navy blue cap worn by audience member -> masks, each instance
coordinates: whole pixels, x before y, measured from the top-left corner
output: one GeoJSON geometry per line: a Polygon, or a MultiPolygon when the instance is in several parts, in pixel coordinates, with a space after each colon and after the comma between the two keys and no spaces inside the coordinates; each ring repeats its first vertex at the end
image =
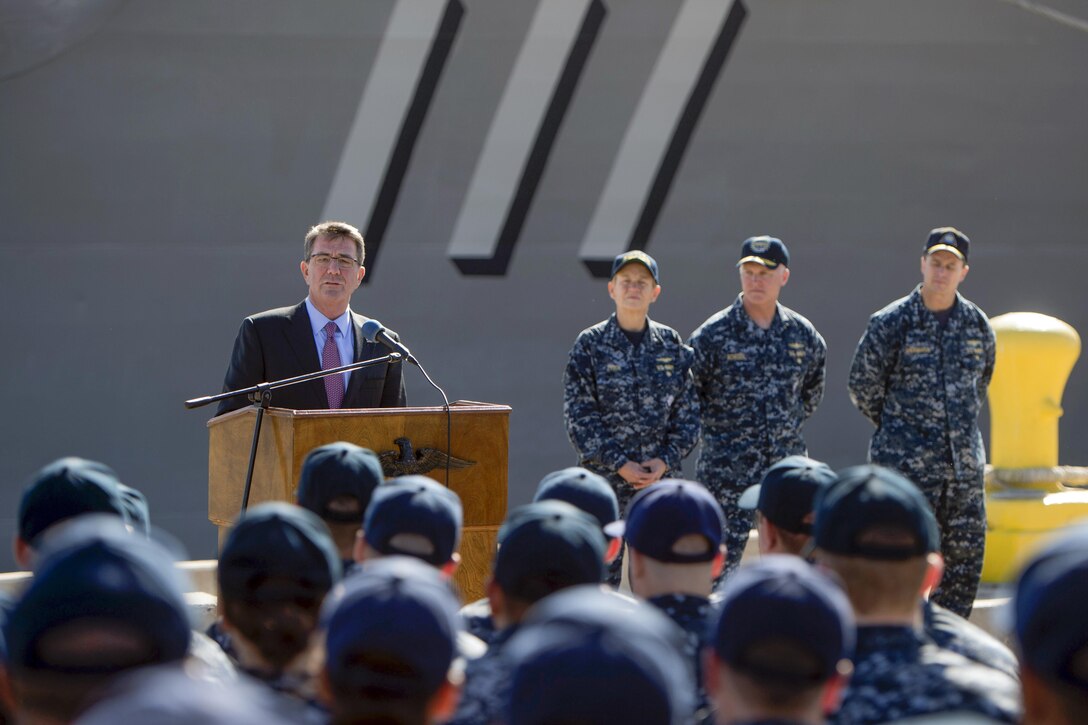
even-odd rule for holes
{"type": "Polygon", "coordinates": [[[746,489],[737,502],[739,507],[748,510],[757,510],[774,525],[789,532],[801,534],[812,534],[811,521],[816,494],[835,480],[835,473],[828,465],[805,456],[793,455],[782,459],[767,469],[760,483],[746,489]]]}
{"type": "Polygon", "coordinates": [[[1018,578],[1012,603],[1013,627],[1023,663],[1045,681],[1063,683],[1082,690],[1088,690],[1088,617],[1084,617],[1084,604],[1088,599],[1088,526],[1081,524],[1070,529],[1048,543],[1025,567],[1018,578]]]}
{"type": "Polygon", "coordinates": [[[79,466],[82,470],[96,471],[108,477],[117,482],[117,487],[121,495],[124,506],[124,518],[132,526],[133,530],[145,536],[150,536],[152,532],[149,506],[146,498],[142,492],[121,482],[115,471],[109,466],[100,462],[84,459],[70,459],[76,461],[80,461],[79,466]]]}
{"type": "Polygon", "coordinates": [[[336,442],[313,449],[305,458],[300,475],[297,492],[297,503],[327,521],[360,525],[374,489],[385,481],[379,457],[372,451],[348,442],[336,442]],[[345,511],[329,507],[333,500],[344,496],[353,498],[357,503],[353,510],[345,511]]]}
{"type": "Polygon", "coordinates": [[[713,626],[713,646],[719,658],[734,668],[757,679],[801,686],[819,684],[840,672],[840,663],[852,656],[855,637],[855,625],[851,606],[844,592],[834,581],[800,558],[787,555],[766,555],[754,564],[741,568],[723,584],[717,619],[713,626]],[[791,647],[800,656],[786,657],[769,647],[770,642],[791,647]]]}
{"type": "Polygon", "coordinates": [[[719,554],[725,526],[725,518],[720,505],[712,494],[701,484],[677,479],[665,479],[639,491],[629,504],[626,519],[609,524],[604,531],[613,536],[623,536],[630,547],[655,560],[668,563],[694,563],[711,561],[719,554]],[[706,538],[706,548],[700,551],[677,550],[678,540],[691,535],[697,535],[706,538]]]}
{"type": "Polygon", "coordinates": [[[969,238],[955,227],[939,227],[932,230],[929,234],[924,250],[925,256],[938,251],[948,251],[967,264],[970,244],[969,238]]]}
{"type": "MultiPolygon", "coordinates": [[[[89,541],[127,539],[135,537],[144,540],[148,538],[139,530],[123,518],[114,514],[98,513],[87,513],[66,520],[44,532],[36,541],[37,558],[39,562],[63,550],[80,546],[89,541]]],[[[165,550],[172,559],[180,561],[186,558],[184,548],[167,533],[160,531],[154,531],[154,539],[157,545],[165,550]]]]}
{"type": "Polygon", "coordinates": [[[321,619],[326,635],[326,674],[336,696],[420,699],[429,698],[447,678],[455,657],[457,635],[461,630],[457,599],[439,570],[411,557],[391,556],[369,562],[344,582],[325,603],[321,619]]]}
{"type": "Polygon", "coordinates": [[[513,668],[507,711],[509,725],[541,725],[558,722],[610,725],[614,723],[685,723],[692,717],[694,688],[692,666],[681,653],[681,633],[677,627],[655,607],[605,592],[598,586],[578,586],[550,595],[534,606],[516,634],[509,640],[506,650],[513,668]]]}
{"type": "Polygon", "coordinates": [[[757,263],[769,269],[775,269],[780,265],[789,267],[790,258],[787,247],[780,239],[764,235],[749,238],[743,242],[740,259],[737,263],[737,267],[750,262],[757,263]]]}
{"type": "Polygon", "coordinates": [[[221,551],[218,566],[220,595],[237,600],[262,601],[308,597],[322,598],[341,578],[341,562],[325,523],[313,513],[297,506],[281,502],[270,502],[251,507],[239,519],[231,529],[221,551]]]}
{"type": "Polygon", "coordinates": [[[603,528],[620,517],[616,494],[605,478],[584,468],[578,467],[570,467],[547,474],[539,483],[533,501],[552,500],[564,501],[595,517],[603,528]]]}
{"type": "Polygon", "coordinates": [[[879,560],[902,560],[940,551],[939,530],[933,513],[925,497],[911,481],[895,471],[876,465],[863,465],[845,469],[837,473],[835,481],[817,496],[814,535],[815,546],[829,553],[879,560]],[[871,535],[875,531],[896,533],[900,536],[871,535]]]}
{"type": "Polygon", "coordinates": [[[172,558],[158,543],[131,534],[123,522],[112,517],[99,517],[102,528],[99,536],[84,526],[79,540],[42,553],[32,582],[10,612],[4,630],[10,667],[21,670],[103,674],[144,665],[179,661],[187,654],[190,638],[190,624],[183,594],[185,583],[172,558]],[[133,639],[115,652],[107,652],[100,643],[90,650],[80,647],[78,634],[81,623],[97,633],[112,630],[133,639]]]}
{"type": "Polygon", "coordinates": [[[658,265],[654,259],[642,251],[634,250],[618,255],[614,260],[610,275],[610,279],[615,277],[618,272],[629,264],[633,263],[640,264],[648,270],[656,283],[660,284],[658,265]]]}
{"type": "Polygon", "coordinates": [[[116,477],[108,467],[96,462],[74,457],[60,458],[41,469],[23,492],[18,511],[18,532],[23,541],[33,545],[38,536],[47,528],[61,521],[86,513],[110,513],[126,518],[126,506],[116,477]]]}
{"type": "Polygon", "coordinates": [[[157,725],[283,725],[292,721],[282,716],[276,709],[276,703],[270,689],[242,680],[223,682],[193,677],[184,668],[166,665],[138,669],[112,682],[95,703],[80,715],[73,725],[115,725],[122,723],[157,725]]]}
{"type": "Polygon", "coordinates": [[[449,562],[459,547],[463,516],[461,502],[457,494],[430,478],[420,475],[409,475],[391,479],[375,489],[365,515],[362,535],[369,546],[385,555],[401,554],[418,558],[440,568],[449,562]],[[405,534],[412,535],[411,544],[402,543],[405,534]]]}
{"type": "Polygon", "coordinates": [[[125,509],[126,518],[135,531],[145,536],[151,536],[151,525],[149,508],[146,497],[139,491],[124,484],[119,484],[118,488],[121,494],[125,509]]]}
{"type": "Polygon", "coordinates": [[[506,595],[528,602],[534,602],[560,589],[581,584],[599,583],[604,575],[605,544],[597,521],[584,511],[562,501],[546,500],[516,508],[509,514],[498,535],[500,546],[495,558],[492,577],[506,595]]]}

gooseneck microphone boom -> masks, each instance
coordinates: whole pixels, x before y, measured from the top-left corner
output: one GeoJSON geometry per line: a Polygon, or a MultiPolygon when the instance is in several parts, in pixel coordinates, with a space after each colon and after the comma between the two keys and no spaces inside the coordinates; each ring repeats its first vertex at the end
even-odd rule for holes
{"type": "Polygon", "coordinates": [[[446,454],[446,481],[448,485],[450,479],[452,424],[452,417],[448,397],[442,388],[436,384],[418,361],[404,345],[389,335],[385,327],[377,320],[370,319],[362,325],[362,334],[367,341],[372,343],[378,342],[416,366],[430,385],[440,393],[444,402],[443,408],[446,414],[447,431],[446,454]]]}
{"type": "Polygon", "coordinates": [[[377,342],[394,352],[398,353],[404,357],[404,359],[418,367],[419,363],[406,346],[390,336],[386,328],[378,321],[373,319],[369,319],[362,326],[362,334],[367,341],[372,343],[377,342]]]}

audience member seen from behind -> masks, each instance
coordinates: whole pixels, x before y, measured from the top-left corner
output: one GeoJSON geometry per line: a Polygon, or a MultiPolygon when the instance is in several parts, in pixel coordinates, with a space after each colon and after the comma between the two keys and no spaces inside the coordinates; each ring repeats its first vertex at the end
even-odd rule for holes
{"type": "Polygon", "coordinates": [[[321,617],[327,646],[321,689],[335,725],[354,723],[391,723],[407,725],[446,722],[456,702],[461,675],[456,657],[456,639],[461,627],[457,601],[446,579],[437,569],[413,558],[393,555],[370,563],[347,579],[326,604],[321,617]]]}
{"type": "MultiPolygon", "coordinates": [[[[532,502],[556,500],[565,502],[594,517],[597,521],[608,543],[605,561],[610,564],[619,553],[622,543],[620,539],[608,537],[603,528],[619,518],[618,502],[614,491],[605,478],[581,467],[569,467],[548,474],[541,479],[532,502]]],[[[468,630],[486,642],[490,641],[495,633],[489,600],[485,597],[462,607],[461,613],[468,630]]]]}
{"type": "Polygon", "coordinates": [[[620,515],[617,497],[605,477],[581,467],[570,467],[549,473],[540,480],[532,501],[557,500],[564,501],[589,514],[597,520],[603,531],[605,526],[619,519],[620,515]]]}
{"type": "Polygon", "coordinates": [[[627,569],[632,591],[658,608],[680,627],[686,635],[685,652],[694,669],[697,707],[703,710],[708,704],[701,682],[701,653],[707,641],[707,620],[711,610],[709,598],[714,580],[722,570],[725,553],[724,539],[725,521],[720,505],[712,494],[701,484],[673,479],[665,479],[639,492],[632,500],[625,520],[615,522],[606,527],[607,533],[623,537],[627,544],[627,569]]]}
{"type": "MultiPolygon", "coordinates": [[[[835,479],[835,474],[826,465],[801,456],[790,456],[777,463],[769,469],[761,484],[746,491],[739,502],[740,507],[755,508],[761,554],[776,553],[810,556],[814,498],[835,479]]],[[[1015,657],[1007,647],[982,629],[931,601],[926,596],[918,596],[923,615],[923,626],[926,636],[940,647],[954,651],[984,665],[1000,670],[1013,677],[1019,676],[1015,657]]]]}
{"type": "Polygon", "coordinates": [[[463,516],[461,501],[455,492],[428,477],[420,475],[410,475],[394,478],[375,488],[365,514],[362,530],[357,538],[354,555],[356,561],[362,563],[384,556],[401,555],[414,557],[442,570],[447,577],[452,577],[460,562],[459,546],[461,537],[463,516]]]}
{"type": "Polygon", "coordinates": [[[76,457],[65,457],[57,460],[39,470],[23,491],[17,515],[17,530],[13,546],[14,557],[18,566],[25,570],[34,568],[35,553],[42,538],[48,529],[71,518],[88,513],[102,513],[116,515],[129,522],[128,509],[134,505],[131,499],[126,503],[126,494],[115,473],[107,465],[76,457]]]}
{"type": "Polygon", "coordinates": [[[11,610],[4,625],[5,657],[16,722],[32,723],[69,723],[93,703],[101,690],[124,674],[150,665],[180,664],[187,654],[190,641],[188,614],[183,594],[186,587],[169,553],[155,542],[133,535],[112,516],[91,526],[82,528],[79,537],[55,537],[42,549],[33,580],[11,610]]]}
{"type": "Polygon", "coordinates": [[[346,572],[354,565],[354,548],[356,539],[373,492],[384,480],[380,459],[371,450],[346,442],[336,442],[313,449],[305,458],[300,474],[296,496],[298,505],[319,516],[328,526],[346,572]]]}
{"type": "Polygon", "coordinates": [[[512,510],[499,532],[499,547],[487,587],[487,593],[497,631],[484,655],[467,665],[465,687],[453,721],[458,725],[486,725],[502,717],[504,698],[509,685],[510,666],[505,653],[506,645],[518,630],[521,622],[535,604],[558,591],[582,584],[599,584],[604,576],[604,540],[596,520],[565,502],[552,500],[534,503],[512,510]]]}
{"type": "Polygon", "coordinates": [[[712,628],[712,646],[706,651],[706,686],[715,705],[717,725],[756,722],[823,724],[825,716],[837,708],[838,697],[849,675],[855,628],[850,604],[838,584],[797,557],[788,555],[768,555],[757,563],[742,568],[723,585],[721,606],[712,628]]]}
{"type": "Polygon", "coordinates": [[[780,460],[767,469],[760,483],[745,490],[738,500],[738,508],[755,512],[755,526],[758,532],[758,546],[761,555],[778,554],[803,555],[811,541],[814,501],[817,493],[833,481],[836,475],[826,464],[804,456],[794,455],[780,460]]]}
{"type": "Polygon", "coordinates": [[[674,725],[691,722],[694,706],[691,693],[694,689],[690,664],[684,656],[681,632],[658,608],[604,591],[600,586],[578,586],[553,594],[536,604],[508,645],[508,658],[512,668],[509,692],[504,698],[508,725],[550,725],[556,723],[578,723],[582,725],[613,725],[617,723],[646,723],[674,725]]]}
{"type": "Polygon", "coordinates": [[[278,502],[255,505],[240,517],[228,535],[221,552],[218,569],[220,619],[210,633],[235,660],[239,669],[282,695],[282,712],[304,718],[316,717],[316,679],[321,655],[313,640],[321,606],[328,592],[341,579],[341,564],[326,526],[317,516],[297,506],[278,502]]]}
{"type": "Polygon", "coordinates": [[[1005,722],[1017,722],[1020,711],[1019,683],[1007,674],[984,666],[936,645],[923,634],[919,597],[938,583],[942,564],[936,520],[923,494],[901,474],[878,466],[858,466],[839,472],[834,483],[817,499],[814,537],[816,562],[835,572],[842,580],[855,613],[858,629],[853,675],[834,721],[853,724],[880,723],[902,718],[954,713],[973,713],[1005,722]]]}
{"type": "MultiPolygon", "coordinates": [[[[372,562],[391,556],[407,556],[418,559],[436,568],[450,581],[460,563],[459,547],[461,538],[463,516],[461,502],[456,493],[430,478],[418,474],[391,479],[376,488],[366,514],[363,527],[356,539],[355,557],[363,569],[372,562]]],[[[480,657],[486,649],[485,641],[462,629],[457,632],[458,655],[469,660],[480,657]]]]}
{"type": "Polygon", "coordinates": [[[1088,722],[1088,620],[1085,616],[1084,604],[1088,599],[1088,527],[1082,524],[1053,539],[1029,562],[1018,578],[1012,604],[1013,632],[1021,664],[1021,680],[1024,703],[1024,723],[1031,725],[1072,725],[1088,722]]]}
{"type": "Polygon", "coordinates": [[[102,694],[101,698],[75,721],[75,725],[298,725],[297,721],[289,719],[277,711],[275,700],[267,689],[260,685],[240,681],[222,682],[195,677],[186,669],[172,666],[142,668],[117,679],[102,694]]]}

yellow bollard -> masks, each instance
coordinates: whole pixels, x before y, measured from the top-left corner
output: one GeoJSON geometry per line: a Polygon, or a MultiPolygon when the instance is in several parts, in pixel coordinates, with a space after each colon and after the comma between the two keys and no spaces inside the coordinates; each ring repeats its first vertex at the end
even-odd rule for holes
{"type": "Polygon", "coordinates": [[[982,582],[1002,583],[1011,581],[1034,550],[1053,533],[1088,516],[1088,491],[1065,489],[1061,484],[1058,471],[1047,471],[1058,466],[1058,422],[1062,414],[1061,399],[1070,373],[1080,353],[1081,345],[1077,332],[1067,324],[1055,318],[1035,313],[1021,312],[1002,315],[991,320],[997,340],[995,370],[989,390],[991,427],[990,456],[997,480],[1001,470],[1034,469],[1024,483],[1004,485],[995,483],[987,489],[987,537],[982,582]]]}
{"type": "Polygon", "coordinates": [[[983,583],[996,584],[1011,582],[1039,547],[1061,529],[1083,522],[1088,515],[1088,491],[1066,490],[1050,493],[1039,491],[1020,491],[1010,489],[989,492],[987,499],[987,534],[982,577],[983,583]]]}
{"type": "Polygon", "coordinates": [[[990,457],[993,467],[998,469],[1045,468],[1058,466],[1058,422],[1062,413],[1061,400],[1067,380],[1081,349],[1080,337],[1072,327],[1058,319],[1037,313],[1017,312],[994,317],[991,321],[996,337],[996,365],[989,392],[991,426],[990,457]]]}

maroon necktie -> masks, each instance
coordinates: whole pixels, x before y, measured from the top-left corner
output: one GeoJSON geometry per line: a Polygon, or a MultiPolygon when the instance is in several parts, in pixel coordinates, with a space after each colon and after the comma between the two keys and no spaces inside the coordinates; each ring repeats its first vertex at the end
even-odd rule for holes
{"type": "MultiPolygon", "coordinates": [[[[336,326],[334,322],[329,322],[324,328],[326,338],[322,353],[322,369],[325,370],[341,366],[339,351],[335,341],[336,326]]],[[[324,377],[324,381],[330,410],[340,408],[344,395],[344,386],[343,373],[324,377]]]]}

